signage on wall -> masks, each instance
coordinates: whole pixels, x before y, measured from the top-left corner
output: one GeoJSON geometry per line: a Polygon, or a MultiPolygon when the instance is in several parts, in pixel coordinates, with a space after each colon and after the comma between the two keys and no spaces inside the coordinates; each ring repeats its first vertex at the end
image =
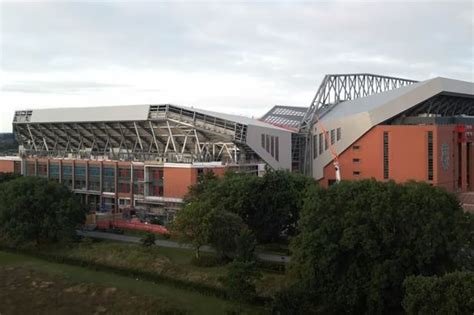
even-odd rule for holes
{"type": "Polygon", "coordinates": [[[447,143],[443,143],[441,147],[441,158],[442,168],[444,171],[448,171],[449,170],[450,162],[449,146],[447,143]]]}
{"type": "Polygon", "coordinates": [[[458,142],[464,143],[467,142],[474,142],[474,126],[472,125],[457,125],[455,129],[458,134],[458,142]]]}

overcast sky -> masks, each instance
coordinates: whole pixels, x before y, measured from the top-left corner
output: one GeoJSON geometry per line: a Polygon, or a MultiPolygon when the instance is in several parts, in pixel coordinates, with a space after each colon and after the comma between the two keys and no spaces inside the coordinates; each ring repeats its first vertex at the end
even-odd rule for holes
{"type": "Polygon", "coordinates": [[[368,72],[422,80],[438,76],[474,81],[474,50],[473,1],[336,2],[294,1],[227,2],[91,1],[7,2],[0,0],[0,131],[10,131],[14,110],[50,107],[169,103],[250,116],[259,117],[275,104],[308,106],[324,74],[335,73],[368,72]]]}

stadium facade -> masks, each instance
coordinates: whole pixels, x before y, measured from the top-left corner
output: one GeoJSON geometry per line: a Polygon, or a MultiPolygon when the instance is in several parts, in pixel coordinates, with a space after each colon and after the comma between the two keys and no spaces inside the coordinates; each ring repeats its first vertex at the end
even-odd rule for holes
{"type": "Polygon", "coordinates": [[[457,192],[472,192],[474,187],[474,83],[438,77],[420,82],[398,78],[368,74],[326,75],[309,107],[275,106],[259,120],[169,104],[101,107],[46,109],[16,111],[13,122],[13,130],[19,145],[19,158],[1,161],[1,169],[58,180],[77,192],[92,209],[99,211],[119,210],[128,207],[142,208],[147,212],[167,218],[179,208],[189,185],[195,184],[200,173],[211,171],[222,175],[227,169],[258,174],[264,172],[266,167],[303,172],[313,177],[325,187],[336,181],[333,163],[334,157],[338,159],[343,181],[369,178],[398,181],[419,180],[457,192]]]}

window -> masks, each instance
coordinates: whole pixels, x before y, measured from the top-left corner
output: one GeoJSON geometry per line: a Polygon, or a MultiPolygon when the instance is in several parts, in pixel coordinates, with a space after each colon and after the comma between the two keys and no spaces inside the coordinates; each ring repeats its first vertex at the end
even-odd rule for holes
{"type": "Polygon", "coordinates": [[[333,128],[330,132],[330,138],[331,144],[332,146],[335,142],[335,131],[333,128]]]}
{"type": "Polygon", "coordinates": [[[358,158],[354,158],[353,161],[353,163],[360,163],[360,159],[358,158]]]}
{"type": "Polygon", "coordinates": [[[325,151],[328,150],[328,142],[329,132],[326,132],[325,135],[324,139],[325,145],[325,151]]]}
{"type": "Polygon", "coordinates": [[[274,144],[275,140],[274,136],[271,136],[271,151],[270,153],[273,158],[274,156],[274,144]]]}
{"type": "Polygon", "coordinates": [[[265,148],[265,135],[263,134],[261,134],[261,147],[264,148],[265,148]]]}
{"type": "Polygon", "coordinates": [[[134,194],[141,195],[143,195],[144,187],[143,183],[144,179],[144,169],[141,167],[135,166],[133,170],[133,190],[134,194]]]}
{"type": "Polygon", "coordinates": [[[432,174],[434,173],[433,168],[433,133],[432,131],[428,131],[428,148],[427,146],[428,155],[427,160],[428,158],[428,180],[433,180],[434,175],[432,174]]]}
{"type": "Polygon", "coordinates": [[[103,191],[106,192],[115,192],[115,167],[113,166],[104,166],[103,169],[103,191]]]}
{"type": "Polygon", "coordinates": [[[321,155],[323,152],[323,135],[321,132],[319,135],[319,154],[321,155]]]}
{"type": "Polygon", "coordinates": [[[388,132],[384,132],[383,135],[383,173],[384,179],[389,179],[389,137],[388,132]]]}
{"type": "Polygon", "coordinates": [[[353,175],[356,176],[360,176],[360,171],[353,171],[353,175]]]}
{"type": "Polygon", "coordinates": [[[313,159],[315,159],[318,155],[317,139],[317,135],[313,135],[313,159]]]}
{"type": "Polygon", "coordinates": [[[336,135],[337,141],[341,140],[341,128],[337,128],[336,133],[336,135]]]}
{"type": "Polygon", "coordinates": [[[274,138],[276,139],[275,142],[275,157],[276,161],[279,161],[279,137],[277,136],[274,138]]]}
{"type": "Polygon", "coordinates": [[[270,152],[270,136],[268,135],[266,135],[266,145],[265,147],[267,152],[270,152]]]}
{"type": "Polygon", "coordinates": [[[88,185],[89,185],[88,189],[91,190],[96,191],[100,191],[100,166],[89,165],[89,170],[88,168],[89,176],[88,181],[89,179],[88,185]]]}
{"type": "Polygon", "coordinates": [[[352,149],[358,151],[356,150],[360,150],[360,146],[358,145],[354,145],[352,148],[352,149]]]}

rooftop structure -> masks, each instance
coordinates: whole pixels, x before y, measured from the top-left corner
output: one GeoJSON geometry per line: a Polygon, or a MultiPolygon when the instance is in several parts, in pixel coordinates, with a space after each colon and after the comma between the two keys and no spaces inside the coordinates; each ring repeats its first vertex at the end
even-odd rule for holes
{"type": "Polygon", "coordinates": [[[290,157],[291,135],[290,130],[250,118],[167,104],[161,105],[143,105],[100,107],[46,109],[16,111],[13,122],[13,129],[20,146],[20,153],[25,156],[54,157],[97,158],[130,161],[145,161],[149,160],[167,162],[205,162],[220,161],[226,164],[239,164],[249,162],[263,161],[276,169],[290,169],[291,161],[290,157]],[[266,142],[262,145],[261,137],[266,142]]]}

